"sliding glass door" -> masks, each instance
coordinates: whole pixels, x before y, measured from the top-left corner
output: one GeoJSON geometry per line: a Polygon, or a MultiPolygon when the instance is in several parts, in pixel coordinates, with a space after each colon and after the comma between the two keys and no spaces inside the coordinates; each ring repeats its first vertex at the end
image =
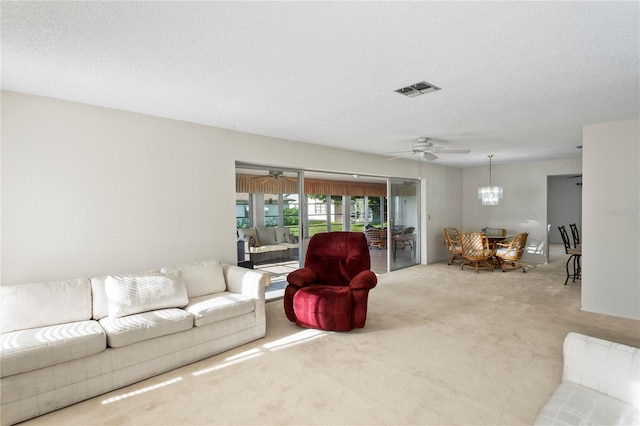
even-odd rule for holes
{"type": "Polygon", "coordinates": [[[321,172],[278,169],[256,165],[238,165],[236,171],[236,223],[238,259],[239,264],[269,272],[272,277],[272,289],[285,282],[286,274],[299,266],[304,257],[309,238],[318,232],[349,231],[364,233],[370,246],[371,269],[379,274],[420,263],[419,233],[419,181],[321,172]],[[255,240],[259,246],[253,247],[249,244],[255,240]],[[278,251],[273,245],[283,246],[278,251]]]}
{"type": "Polygon", "coordinates": [[[420,259],[419,232],[420,221],[419,212],[420,203],[419,196],[419,181],[413,180],[389,179],[388,186],[388,247],[389,269],[394,270],[418,264],[420,259]]]}

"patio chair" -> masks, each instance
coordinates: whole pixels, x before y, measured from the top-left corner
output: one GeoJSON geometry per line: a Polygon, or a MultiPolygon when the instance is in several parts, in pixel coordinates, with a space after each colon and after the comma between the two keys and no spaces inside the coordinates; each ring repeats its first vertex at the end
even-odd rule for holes
{"type": "MultiPolygon", "coordinates": [[[[401,233],[404,235],[410,235],[414,233],[415,229],[415,227],[408,227],[401,233]]],[[[413,241],[409,240],[404,241],[402,242],[404,243],[402,248],[404,249],[404,244],[409,245],[413,250],[413,241]]]]}
{"type": "Polygon", "coordinates": [[[378,228],[370,228],[365,230],[365,233],[369,248],[374,248],[382,249],[387,247],[386,231],[378,228]]]}

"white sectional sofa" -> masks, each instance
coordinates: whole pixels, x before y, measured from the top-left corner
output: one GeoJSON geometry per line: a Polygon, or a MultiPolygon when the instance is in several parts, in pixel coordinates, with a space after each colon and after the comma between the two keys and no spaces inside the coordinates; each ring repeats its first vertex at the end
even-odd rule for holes
{"type": "Polygon", "coordinates": [[[572,332],[566,336],[563,347],[564,365],[562,381],[536,419],[535,425],[640,425],[640,349],[572,332]]]}
{"type": "Polygon", "coordinates": [[[266,329],[265,310],[265,287],[269,285],[269,276],[263,273],[222,263],[216,259],[203,261],[142,274],[87,278],[54,282],[0,286],[0,359],[1,425],[10,425],[116,389],[264,337],[266,329]]]}

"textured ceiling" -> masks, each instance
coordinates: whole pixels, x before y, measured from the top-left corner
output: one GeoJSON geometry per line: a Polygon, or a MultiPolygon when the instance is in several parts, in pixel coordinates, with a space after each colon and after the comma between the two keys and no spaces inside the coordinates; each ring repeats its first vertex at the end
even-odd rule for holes
{"type": "Polygon", "coordinates": [[[495,154],[494,164],[581,156],[582,125],[640,117],[640,2],[129,2],[56,2],[1,2],[2,89],[93,104],[264,135],[381,154],[410,149],[418,136],[429,136],[444,148],[469,148],[470,155],[439,154],[436,163],[461,167],[487,165],[487,154],[495,154]],[[393,91],[424,80],[443,89],[411,99],[393,91]]]}

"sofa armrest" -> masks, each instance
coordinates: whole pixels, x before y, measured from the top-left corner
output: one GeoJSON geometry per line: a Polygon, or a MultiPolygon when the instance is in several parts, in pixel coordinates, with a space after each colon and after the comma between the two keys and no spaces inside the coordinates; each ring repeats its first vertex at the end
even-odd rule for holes
{"type": "Polygon", "coordinates": [[[223,271],[228,291],[249,296],[255,299],[261,300],[265,300],[265,289],[270,283],[270,276],[266,273],[261,272],[224,263],[222,263],[223,271]]]}
{"type": "Polygon", "coordinates": [[[564,357],[563,382],[569,381],[589,388],[637,407],[640,406],[640,349],[577,333],[571,332],[565,338],[563,349],[564,357]]]}

